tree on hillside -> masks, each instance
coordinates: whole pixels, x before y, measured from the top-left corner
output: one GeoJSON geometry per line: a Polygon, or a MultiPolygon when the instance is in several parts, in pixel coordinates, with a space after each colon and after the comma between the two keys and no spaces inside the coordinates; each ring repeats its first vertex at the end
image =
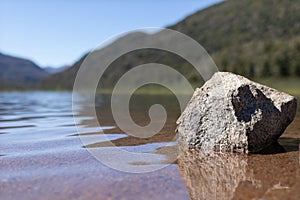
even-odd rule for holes
{"type": "Polygon", "coordinates": [[[256,66],[255,65],[253,62],[250,62],[249,70],[247,75],[250,79],[251,78],[255,77],[256,66]]]}
{"type": "Polygon", "coordinates": [[[290,59],[287,53],[283,53],[280,57],[277,58],[276,62],[279,68],[280,77],[281,76],[289,76],[290,74],[290,59]]]}
{"type": "Polygon", "coordinates": [[[269,62],[270,61],[266,60],[263,65],[263,67],[261,73],[262,78],[263,77],[267,77],[272,76],[272,74],[269,62]]]}
{"type": "Polygon", "coordinates": [[[295,47],[298,52],[300,52],[300,42],[298,42],[300,41],[296,42],[295,47]]]}
{"type": "Polygon", "coordinates": [[[297,63],[295,72],[296,76],[300,76],[300,63],[297,63]]]}

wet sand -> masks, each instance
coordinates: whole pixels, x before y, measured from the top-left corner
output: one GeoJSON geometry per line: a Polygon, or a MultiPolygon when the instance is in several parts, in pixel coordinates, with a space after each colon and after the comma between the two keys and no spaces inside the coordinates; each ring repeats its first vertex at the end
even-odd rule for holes
{"type": "MultiPolygon", "coordinates": [[[[295,119],[282,136],[277,146],[261,154],[244,155],[240,154],[215,154],[208,156],[203,156],[200,152],[191,151],[180,154],[179,159],[164,168],[156,171],[142,174],[134,174],[117,171],[104,165],[93,157],[87,150],[94,148],[102,148],[107,143],[95,141],[88,146],[83,145],[69,115],[70,109],[53,111],[51,107],[53,117],[49,117],[49,110],[44,110],[39,113],[42,117],[37,119],[37,113],[33,116],[25,116],[27,121],[13,121],[20,115],[26,114],[15,113],[8,117],[1,115],[0,120],[1,127],[11,127],[2,129],[5,134],[0,134],[0,199],[130,199],[300,199],[300,163],[299,159],[300,125],[300,115],[298,111],[295,119]],[[12,129],[12,125],[19,126],[31,126],[19,128],[12,129]]],[[[124,147],[137,147],[147,144],[157,144],[174,140],[175,121],[178,116],[178,110],[172,110],[170,114],[166,125],[162,131],[150,139],[138,139],[131,137],[117,137],[111,141],[117,146],[124,147]]],[[[109,128],[114,125],[109,113],[103,111],[98,115],[101,125],[109,127],[103,133],[110,135],[119,135],[123,132],[117,128],[109,128]]],[[[162,146],[155,149],[153,153],[170,156],[174,149],[166,148],[162,146]]],[[[136,112],[135,119],[140,124],[146,124],[149,119],[145,113],[136,112]]],[[[93,127],[86,127],[86,132],[80,134],[88,137],[103,134],[94,130],[93,127]]],[[[148,163],[131,163],[135,165],[151,165],[151,159],[148,163]]],[[[82,121],[83,125],[89,124],[87,119],[82,121]]],[[[31,110],[24,113],[32,113],[31,110]]],[[[66,104],[61,107],[66,108],[66,104]]]]}

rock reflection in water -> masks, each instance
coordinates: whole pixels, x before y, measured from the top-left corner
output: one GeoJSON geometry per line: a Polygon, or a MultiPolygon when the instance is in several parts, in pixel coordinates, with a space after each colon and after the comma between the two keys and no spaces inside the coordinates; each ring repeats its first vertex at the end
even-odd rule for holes
{"type": "Polygon", "coordinates": [[[190,150],[179,156],[178,163],[179,168],[186,182],[187,187],[190,193],[191,199],[230,199],[234,196],[234,192],[240,182],[246,180],[247,157],[243,155],[235,154],[218,154],[220,153],[203,154],[195,150],[190,150]]]}
{"type": "Polygon", "coordinates": [[[178,166],[185,181],[190,194],[190,198],[194,200],[205,199],[261,199],[274,199],[272,198],[285,199],[288,195],[292,199],[300,199],[299,161],[298,160],[299,152],[292,152],[269,155],[249,155],[226,153],[218,153],[204,154],[195,150],[190,150],[178,156],[178,166]]]}

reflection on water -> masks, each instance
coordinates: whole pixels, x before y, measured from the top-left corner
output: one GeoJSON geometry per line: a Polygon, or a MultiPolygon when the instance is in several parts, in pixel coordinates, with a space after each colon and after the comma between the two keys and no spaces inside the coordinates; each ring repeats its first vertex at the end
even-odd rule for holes
{"type": "Polygon", "coordinates": [[[253,155],[248,156],[239,154],[222,153],[204,154],[200,152],[190,150],[180,155],[178,162],[178,166],[185,181],[190,194],[190,198],[195,200],[202,199],[222,199],[226,200],[233,199],[272,199],[276,197],[279,199],[286,199],[287,196],[299,199],[300,193],[299,177],[300,173],[298,152],[292,152],[285,154],[279,154],[271,156],[253,155]]]}
{"type": "Polygon", "coordinates": [[[87,111],[94,108],[83,104],[75,109],[75,113],[72,112],[72,94],[68,92],[9,92],[0,94],[0,160],[1,164],[0,183],[1,199],[38,199],[42,194],[55,198],[54,194],[61,195],[66,199],[78,198],[85,199],[108,199],[135,199],[142,196],[146,199],[271,199],[300,199],[299,143],[300,139],[300,116],[298,112],[294,121],[279,140],[278,144],[259,154],[248,155],[232,154],[218,154],[204,155],[196,151],[182,151],[177,161],[178,150],[175,132],[175,122],[180,113],[177,103],[172,96],[134,96],[130,107],[133,120],[138,124],[142,126],[149,124],[148,108],[155,103],[162,103],[167,110],[168,118],[165,126],[159,133],[150,138],[138,138],[126,135],[114,122],[110,109],[107,96],[96,96],[96,109],[101,128],[92,123],[87,111]],[[112,141],[113,145],[132,152],[145,152],[152,156],[138,160],[120,160],[135,167],[173,163],[164,169],[151,173],[135,175],[117,172],[104,166],[87,153],[86,149],[104,150],[113,147],[107,140],[112,141]],[[73,114],[80,118],[79,133],[74,125],[73,114]],[[90,144],[84,145],[79,139],[78,135],[90,139],[90,144]],[[156,157],[160,158],[158,163],[156,157]]]}
{"type": "Polygon", "coordinates": [[[180,156],[178,160],[178,165],[181,172],[184,178],[190,193],[191,199],[225,199],[223,200],[233,199],[234,193],[240,182],[248,180],[255,184],[253,177],[246,177],[247,158],[245,155],[233,154],[219,154],[215,153],[211,154],[202,154],[201,152],[193,151],[187,151],[180,156]]]}

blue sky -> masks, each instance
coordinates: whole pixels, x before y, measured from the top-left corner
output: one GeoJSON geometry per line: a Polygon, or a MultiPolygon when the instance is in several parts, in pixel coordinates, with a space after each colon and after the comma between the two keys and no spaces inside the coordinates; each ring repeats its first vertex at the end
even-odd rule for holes
{"type": "Polygon", "coordinates": [[[34,0],[0,0],[0,52],[30,59],[42,67],[47,66],[58,67],[64,65],[69,65],[73,63],[85,53],[96,47],[108,38],[122,32],[144,27],[164,27],[175,23],[191,13],[215,3],[220,2],[220,0],[137,0],[34,0]]]}

